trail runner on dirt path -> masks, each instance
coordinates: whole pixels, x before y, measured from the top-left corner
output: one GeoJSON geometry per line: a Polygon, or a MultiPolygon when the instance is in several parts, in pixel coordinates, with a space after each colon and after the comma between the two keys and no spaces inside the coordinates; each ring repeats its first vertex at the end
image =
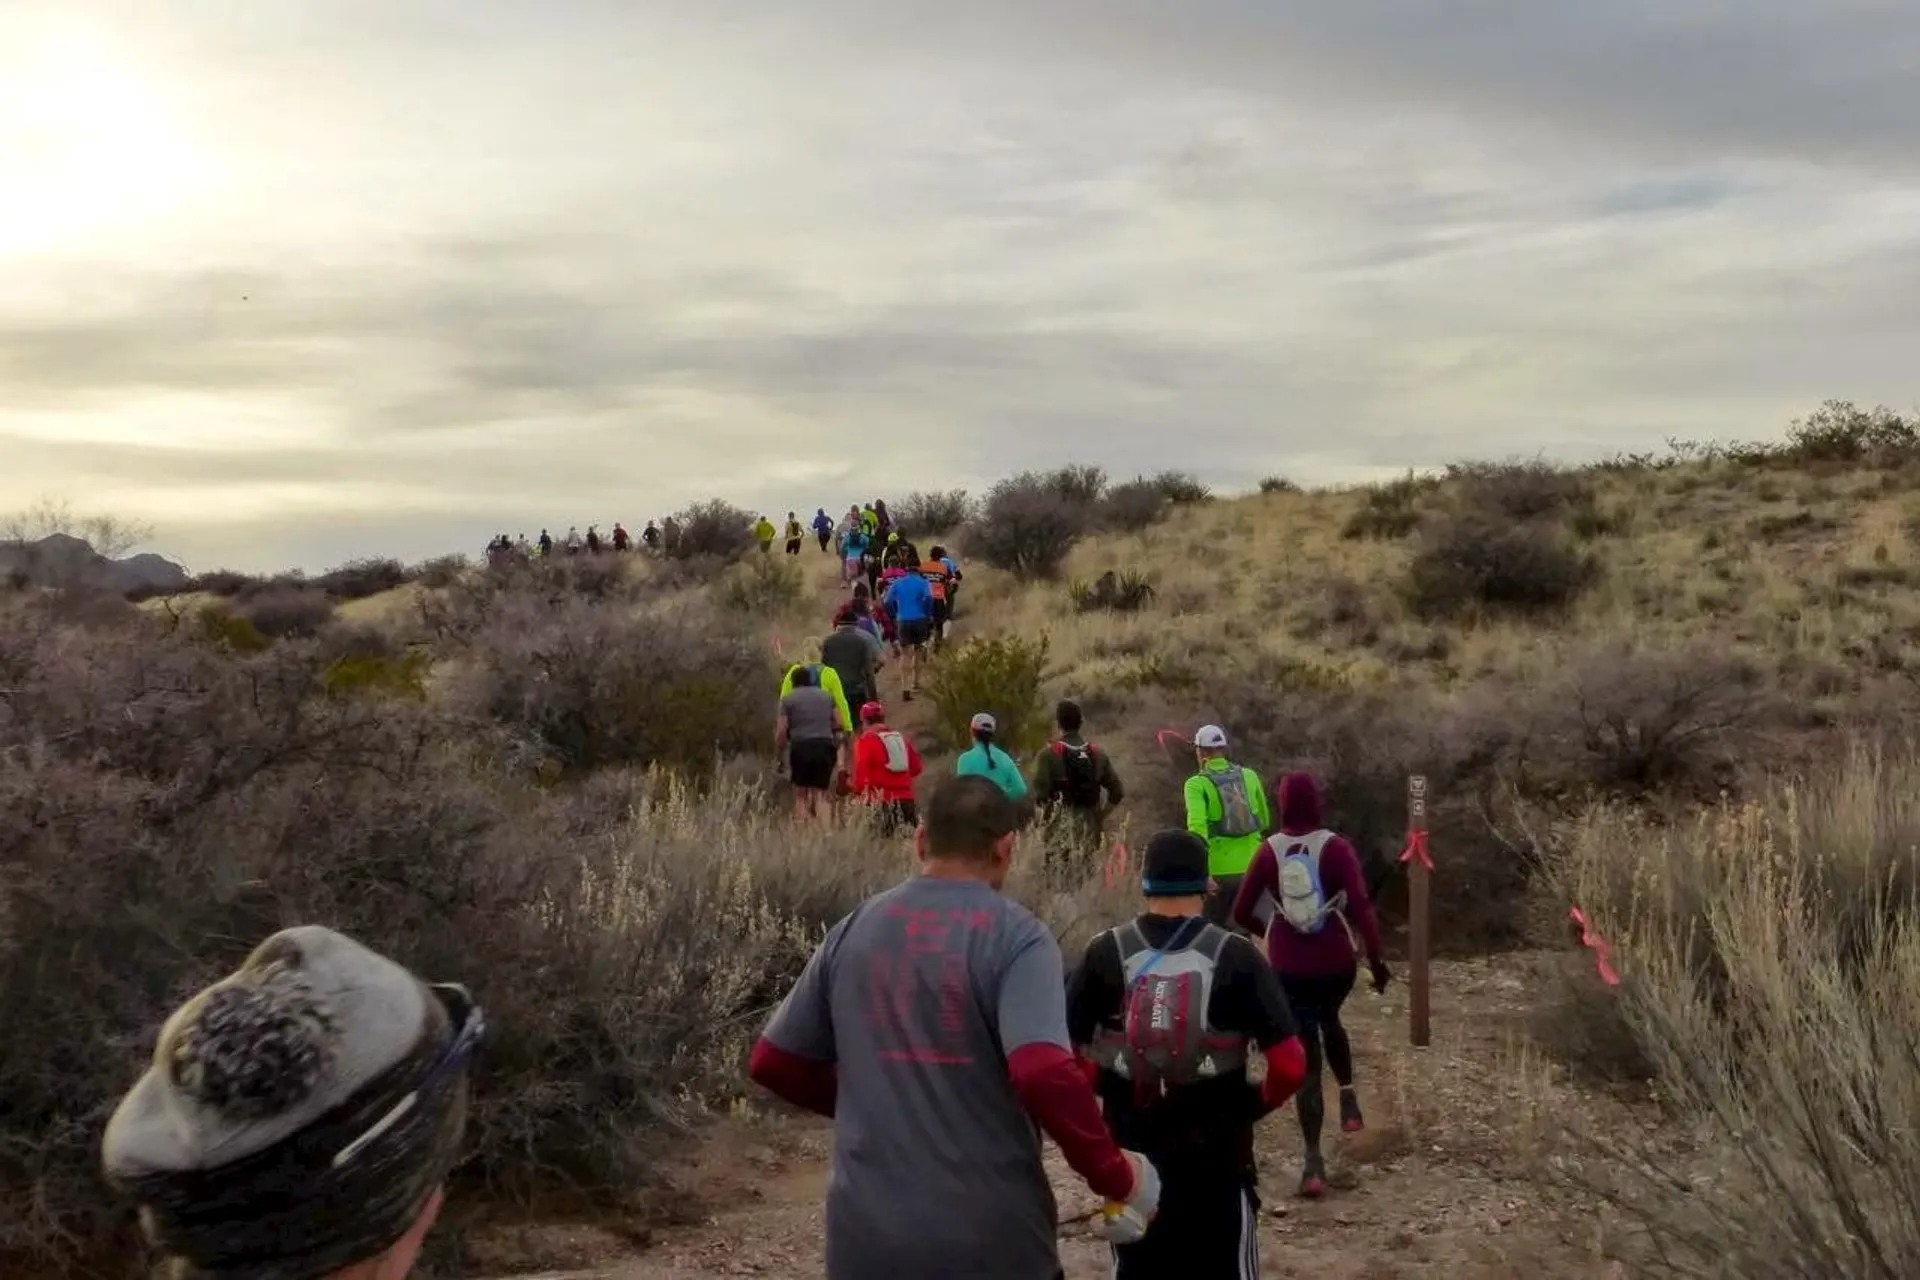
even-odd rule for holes
{"type": "Polygon", "coordinates": [[[1009,753],[995,744],[997,721],[989,712],[978,712],[972,718],[969,725],[972,744],[957,758],[955,768],[956,776],[980,776],[989,779],[1012,801],[1025,803],[1029,798],[1029,790],[1018,764],[1009,753]]]}
{"type": "Polygon", "coordinates": [[[1263,782],[1255,769],[1238,765],[1228,757],[1228,739],[1221,726],[1210,724],[1198,728],[1193,740],[1198,770],[1185,784],[1184,795],[1187,828],[1209,842],[1210,870],[1216,886],[1207,903],[1206,917],[1215,924],[1230,928],[1232,908],[1242,878],[1273,821],[1263,782]]]}
{"type": "Polygon", "coordinates": [[[1083,736],[1083,713],[1078,703],[1065,698],[1056,705],[1055,720],[1061,735],[1040,753],[1033,768],[1030,792],[1041,808],[1061,816],[1060,838],[1067,844],[1048,850],[1060,862],[1099,852],[1102,846],[1105,813],[1124,799],[1124,786],[1107,752],[1083,736]]]}
{"type": "Polygon", "coordinates": [[[1065,1280],[1057,1245],[1057,1205],[1042,1162],[1039,1129],[1046,1132],[1093,1191],[1124,1209],[1105,1219],[1109,1235],[1127,1243],[1142,1237],[1158,1205],[1159,1178],[1145,1157],[1120,1149],[1106,1129],[1091,1087],[1069,1044],[1062,959],[1053,935],[1031,912],[1001,894],[1014,855],[1020,810],[985,779],[955,777],[936,786],[916,838],[921,873],[867,901],[833,926],[756,1044],[749,1069],[753,1079],[789,1102],[835,1119],[835,1142],[826,1205],[826,1276],[837,1280],[1065,1280]]]}
{"type": "Polygon", "coordinates": [[[827,514],[824,507],[818,509],[811,523],[811,528],[818,541],[821,553],[829,552],[835,529],[834,521],[827,514]]]}
{"type": "Polygon", "coordinates": [[[793,786],[796,818],[819,819],[827,814],[836,768],[851,732],[845,712],[845,699],[819,686],[816,676],[832,669],[815,666],[799,666],[788,674],[789,687],[782,693],[775,731],[775,755],[789,775],[793,786]]]}
{"type": "Polygon", "coordinates": [[[877,811],[882,832],[889,836],[916,827],[920,818],[915,793],[917,780],[924,771],[924,759],[911,738],[886,724],[884,705],[869,699],[861,708],[862,731],[854,747],[851,785],[854,796],[877,811]]]}
{"type": "Polygon", "coordinates": [[[1283,777],[1279,790],[1279,832],[1263,842],[1239,888],[1233,911],[1235,920],[1254,934],[1265,933],[1268,956],[1298,1022],[1307,1051],[1308,1079],[1298,1095],[1297,1110],[1306,1153],[1299,1193],[1313,1199],[1326,1192],[1326,1169],[1320,1141],[1324,1118],[1322,1063],[1331,1069],[1338,1087],[1342,1131],[1355,1134],[1366,1127],[1355,1089],[1355,1071],[1349,1037],[1341,1021],[1341,1007],[1355,986],[1357,973],[1355,930],[1365,948],[1375,993],[1383,992],[1392,976],[1383,958],[1380,932],[1358,855],[1347,839],[1323,827],[1319,787],[1310,773],[1294,772],[1283,777]]]}
{"type": "Polygon", "coordinates": [[[899,643],[903,652],[905,686],[904,699],[910,702],[919,690],[921,673],[933,624],[934,600],[931,585],[919,574],[904,574],[890,585],[882,603],[897,625],[899,643]]]}
{"type": "Polygon", "coordinates": [[[1118,1144],[1144,1153],[1162,1175],[1161,1211],[1139,1243],[1114,1247],[1117,1280],[1256,1280],[1260,1276],[1254,1130],[1256,1123],[1288,1100],[1307,1078],[1307,1054],[1274,973],[1252,940],[1212,925],[1201,915],[1210,884],[1207,843],[1188,830],[1160,830],[1146,842],[1143,857],[1144,914],[1093,939],[1068,984],[1068,1027],[1102,1099],[1106,1121],[1118,1144]],[[1256,1048],[1267,1062],[1264,1083],[1251,1084],[1246,1063],[1256,1048]],[[1171,1028],[1161,1028],[1159,1014],[1172,1010],[1171,1028]]]}

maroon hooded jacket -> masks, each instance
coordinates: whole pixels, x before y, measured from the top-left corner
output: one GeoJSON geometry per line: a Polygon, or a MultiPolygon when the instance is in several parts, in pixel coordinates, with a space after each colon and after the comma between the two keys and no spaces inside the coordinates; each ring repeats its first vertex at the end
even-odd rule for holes
{"type": "MultiPolygon", "coordinates": [[[[1276,915],[1266,936],[1269,961],[1280,976],[1332,976],[1357,968],[1354,938],[1333,918],[1317,934],[1300,934],[1276,915]]],[[[1379,929],[1357,853],[1344,837],[1336,835],[1323,846],[1320,864],[1321,886],[1329,899],[1344,891],[1343,915],[1357,935],[1370,961],[1382,957],[1379,929]]],[[[1285,775],[1278,790],[1279,830],[1285,836],[1304,836],[1322,828],[1322,806],[1318,787],[1310,774],[1297,772],[1285,775]]],[[[1279,896],[1279,863],[1271,839],[1259,848],[1239,889],[1233,908],[1233,920],[1257,936],[1262,929],[1255,909],[1264,895],[1279,896]]]]}

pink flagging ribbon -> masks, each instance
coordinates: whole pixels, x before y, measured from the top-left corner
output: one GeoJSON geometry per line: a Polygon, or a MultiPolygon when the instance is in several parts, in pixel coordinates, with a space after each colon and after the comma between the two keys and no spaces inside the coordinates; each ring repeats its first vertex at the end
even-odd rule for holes
{"type": "Polygon", "coordinates": [[[1124,842],[1116,840],[1111,852],[1104,865],[1104,876],[1106,888],[1112,889],[1121,883],[1127,873],[1129,854],[1124,842]]]}
{"type": "Polygon", "coordinates": [[[1431,857],[1427,830],[1417,829],[1409,832],[1408,844],[1398,859],[1403,863],[1409,863],[1417,860],[1428,872],[1433,872],[1435,868],[1431,857]]]}
{"type": "Polygon", "coordinates": [[[1172,753],[1168,748],[1168,739],[1171,738],[1190,747],[1193,743],[1177,729],[1166,728],[1155,732],[1155,739],[1160,748],[1169,759],[1173,758],[1172,753]]]}
{"type": "Polygon", "coordinates": [[[785,655],[784,645],[780,636],[775,632],[771,638],[771,645],[776,656],[784,659],[785,655]]]}
{"type": "Polygon", "coordinates": [[[1609,944],[1597,931],[1581,908],[1575,906],[1570,909],[1570,919],[1581,929],[1581,944],[1594,951],[1598,973],[1604,983],[1610,986],[1618,986],[1621,980],[1611,963],[1609,944]]]}

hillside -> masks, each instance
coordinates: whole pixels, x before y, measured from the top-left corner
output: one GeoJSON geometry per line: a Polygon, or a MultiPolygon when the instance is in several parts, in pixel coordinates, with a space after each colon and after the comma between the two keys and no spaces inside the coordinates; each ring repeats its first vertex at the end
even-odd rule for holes
{"type": "MultiPolygon", "coordinates": [[[[1361,847],[1390,924],[1399,919],[1405,775],[1434,781],[1436,1044],[1405,1049],[1403,988],[1354,1001],[1370,1133],[1336,1153],[1339,1194],[1320,1206],[1286,1205],[1299,1139],[1287,1114],[1262,1126],[1271,1275],[1588,1274],[1882,1275],[1878,1260],[1920,1257],[1920,1239],[1897,1195],[1920,1161],[1901,1127],[1920,1060],[1883,1042],[1913,1026],[1920,948],[1906,927],[1920,874],[1920,775],[1905,730],[1920,701],[1920,605],[1914,598],[1920,459],[1911,422],[1831,406],[1770,448],[1696,449],[1571,471],[1536,463],[1475,465],[1367,489],[1215,498],[1171,479],[1110,486],[1084,469],[1010,479],[955,536],[968,574],[957,638],[920,701],[895,708],[937,758],[972,710],[992,709],[1020,748],[1038,746],[1054,698],[1075,695],[1130,784],[1115,833],[1130,843],[1174,817],[1193,726],[1217,720],[1265,776],[1309,767],[1327,782],[1332,820],[1361,847]],[[1613,940],[1618,988],[1566,936],[1576,904],[1613,940]],[[1741,1055],[1754,1038],[1774,1051],[1765,1071],[1741,1055]]],[[[612,1280],[804,1271],[816,1245],[821,1132],[752,1104],[739,1054],[823,926],[908,864],[907,849],[854,827],[795,828],[765,757],[778,669],[816,641],[839,590],[830,556],[737,558],[740,523],[718,509],[711,555],[562,561],[503,571],[363,563],[314,580],[197,580],[185,594],[112,611],[28,593],[0,608],[0,746],[15,765],[0,783],[0,1011],[41,1032],[0,1049],[11,1145],[0,1149],[0,1272],[103,1275],[125,1265],[125,1223],[96,1181],[86,1135],[177,991],[219,972],[279,922],[326,919],[430,974],[472,982],[496,1030],[476,1085],[475,1148],[442,1249],[468,1274],[573,1266],[612,1280]],[[51,966],[82,976],[53,989],[32,977],[51,966]]],[[[1012,886],[1073,949],[1134,905],[1092,867],[1047,880],[1029,857],[1012,886]]],[[[1070,1275],[1096,1274],[1099,1250],[1075,1242],[1070,1275]]]]}

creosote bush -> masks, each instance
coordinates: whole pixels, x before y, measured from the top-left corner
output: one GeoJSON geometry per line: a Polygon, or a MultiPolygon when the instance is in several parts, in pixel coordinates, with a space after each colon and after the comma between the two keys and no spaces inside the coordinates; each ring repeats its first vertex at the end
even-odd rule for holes
{"type": "Polygon", "coordinates": [[[1156,480],[1141,478],[1111,487],[1098,506],[1097,520],[1104,529],[1124,533],[1138,532],[1159,522],[1167,512],[1170,502],[1165,491],[1156,480]]]}
{"type": "Polygon", "coordinates": [[[787,556],[755,555],[728,566],[716,585],[718,601],[728,608],[758,617],[776,616],[798,604],[805,596],[806,582],[800,566],[787,556]]]}
{"type": "Polygon", "coordinates": [[[1419,527],[1421,520],[1419,501],[1438,484],[1433,478],[1417,476],[1410,470],[1405,476],[1393,481],[1368,486],[1365,490],[1362,506],[1350,515],[1342,529],[1342,537],[1351,540],[1371,539],[1392,540],[1406,537],[1419,527]]]}
{"type": "Polygon", "coordinates": [[[993,714],[997,723],[996,742],[1013,753],[1035,748],[1046,740],[1050,711],[1042,696],[1049,645],[1045,635],[1032,639],[1014,636],[975,636],[944,652],[923,685],[936,710],[935,730],[943,746],[956,749],[969,744],[971,716],[983,711],[993,714]]]}
{"type": "Polygon", "coordinates": [[[270,639],[309,638],[318,634],[334,617],[334,603],[324,592],[316,588],[285,586],[251,596],[238,605],[235,614],[251,623],[261,634],[270,639]]]}
{"type": "Polygon", "coordinates": [[[965,530],[963,545],[968,555],[1023,579],[1055,578],[1069,553],[1094,524],[1094,502],[1064,494],[1061,478],[1028,473],[998,483],[985,498],[980,519],[965,530]]]}
{"type": "Polygon", "coordinates": [[[889,510],[895,524],[905,535],[920,539],[951,533],[959,529],[973,518],[975,505],[965,489],[914,492],[890,504],[889,510]]]}
{"type": "Polygon", "coordinates": [[[682,560],[712,558],[729,560],[754,547],[752,514],[725,501],[717,499],[691,505],[676,516],[682,530],[678,542],[666,552],[672,558],[682,560]]]}
{"type": "Polygon", "coordinates": [[[1593,582],[1599,571],[1598,561],[1578,548],[1560,526],[1544,521],[1516,523],[1475,515],[1440,517],[1423,530],[1408,568],[1405,592],[1409,606],[1425,618],[1454,617],[1481,609],[1522,613],[1563,610],[1593,582]]]}

